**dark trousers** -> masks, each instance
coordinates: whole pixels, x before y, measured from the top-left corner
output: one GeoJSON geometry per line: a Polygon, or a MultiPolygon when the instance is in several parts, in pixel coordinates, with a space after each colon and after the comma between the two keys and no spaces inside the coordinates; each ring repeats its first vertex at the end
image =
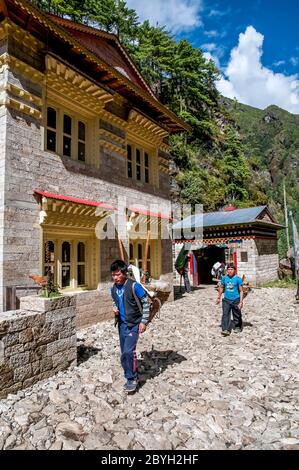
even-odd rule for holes
{"type": "Polygon", "coordinates": [[[226,330],[230,331],[231,329],[231,311],[233,315],[233,321],[236,328],[241,328],[241,330],[243,325],[242,320],[242,316],[241,311],[238,305],[240,303],[240,299],[233,300],[223,299],[222,302],[222,306],[223,312],[221,325],[222,327],[222,331],[226,330]]]}
{"type": "Polygon", "coordinates": [[[139,324],[129,328],[126,323],[123,322],[119,324],[119,333],[121,353],[121,364],[124,371],[124,375],[127,380],[132,380],[137,379],[137,370],[136,347],[137,343],[139,334],[139,324]]]}
{"type": "Polygon", "coordinates": [[[185,291],[188,293],[192,292],[191,291],[190,281],[189,280],[188,273],[186,270],[183,275],[184,281],[185,291]]]}

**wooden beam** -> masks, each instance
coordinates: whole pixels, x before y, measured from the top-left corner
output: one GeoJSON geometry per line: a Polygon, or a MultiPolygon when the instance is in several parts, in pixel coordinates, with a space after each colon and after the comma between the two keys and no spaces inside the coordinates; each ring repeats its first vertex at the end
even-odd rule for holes
{"type": "Polygon", "coordinates": [[[6,17],[8,17],[8,12],[5,0],[0,0],[0,13],[1,13],[6,17]]]}

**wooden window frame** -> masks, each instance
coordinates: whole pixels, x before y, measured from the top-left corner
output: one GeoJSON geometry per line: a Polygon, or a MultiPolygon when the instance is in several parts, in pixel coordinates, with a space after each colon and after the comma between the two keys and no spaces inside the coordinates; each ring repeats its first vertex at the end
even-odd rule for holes
{"type": "Polygon", "coordinates": [[[84,163],[89,159],[90,152],[91,128],[92,127],[90,121],[83,116],[75,113],[66,107],[60,107],[50,102],[47,102],[45,110],[45,127],[44,150],[47,152],[54,153],[64,157],[84,163]],[[56,134],[55,151],[47,148],[47,141],[48,131],[55,132],[56,134]],[[48,125],[48,108],[51,108],[56,111],[56,130],[48,125]],[[64,131],[64,115],[71,117],[71,134],[66,134],[64,131]],[[71,139],[71,152],[70,156],[64,154],[64,137],[67,137],[71,139]],[[85,127],[85,140],[79,139],[79,125],[80,121],[85,127]],[[83,143],[85,147],[85,156],[84,160],[79,159],[79,143],[83,143]]]}
{"type": "Polygon", "coordinates": [[[127,142],[127,176],[128,178],[137,182],[143,183],[151,185],[153,184],[152,171],[152,152],[140,145],[137,145],[131,142],[127,142]],[[129,153],[128,148],[131,147],[131,159],[129,159],[129,153]],[[129,176],[129,165],[131,162],[131,176],[129,176]],[[137,161],[137,155],[138,151],[140,156],[140,162],[137,161]],[[140,168],[140,178],[137,178],[138,173],[137,169],[140,168]],[[145,163],[146,158],[145,155],[147,155],[147,166],[145,163]]]}
{"type": "Polygon", "coordinates": [[[59,285],[59,290],[63,292],[89,289],[91,280],[89,278],[88,266],[91,262],[91,259],[89,255],[89,240],[84,238],[73,239],[70,237],[59,238],[48,236],[44,239],[43,248],[43,271],[46,276],[46,269],[49,265],[53,266],[54,276],[54,284],[59,285]],[[54,262],[48,263],[45,262],[45,247],[47,242],[54,242],[54,262]],[[70,266],[70,285],[68,286],[62,287],[62,272],[63,266],[70,266]],[[62,260],[62,246],[64,242],[70,243],[70,261],[66,262],[62,260]],[[84,274],[85,278],[85,283],[80,285],[78,283],[78,265],[85,265],[85,270],[84,274]],[[79,243],[83,243],[85,247],[85,262],[78,262],[78,247],[79,243]]]}
{"type": "MultiPolygon", "coordinates": [[[[135,240],[130,240],[129,243],[129,250],[130,258],[129,263],[134,265],[138,267],[139,269],[143,269],[143,260],[144,252],[146,244],[146,240],[141,239],[137,239],[135,240]],[[141,247],[141,258],[139,257],[138,248],[140,245],[141,247]],[[133,253],[133,257],[131,257],[131,246],[133,253]]],[[[151,274],[152,259],[151,258],[151,244],[149,247],[149,251],[147,261],[147,268],[150,274],[151,274]]]]}

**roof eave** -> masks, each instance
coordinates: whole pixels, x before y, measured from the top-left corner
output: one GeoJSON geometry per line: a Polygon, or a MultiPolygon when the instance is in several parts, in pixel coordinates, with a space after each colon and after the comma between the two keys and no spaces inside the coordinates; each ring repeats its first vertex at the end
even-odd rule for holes
{"type": "Polygon", "coordinates": [[[16,16],[16,5],[24,12],[31,16],[44,28],[51,31],[59,41],[62,41],[72,47],[73,54],[82,55],[83,54],[88,62],[97,64],[107,72],[111,74],[125,86],[129,92],[134,94],[142,101],[146,102],[150,109],[158,111],[161,115],[161,122],[167,129],[170,134],[179,133],[186,131],[190,131],[191,127],[162,104],[148,93],[144,92],[136,85],[88,49],[82,45],[64,28],[55,22],[45,13],[39,10],[26,0],[9,0],[7,1],[1,0],[0,5],[0,11],[5,17],[9,17],[9,6],[13,9],[14,16],[16,16]]]}

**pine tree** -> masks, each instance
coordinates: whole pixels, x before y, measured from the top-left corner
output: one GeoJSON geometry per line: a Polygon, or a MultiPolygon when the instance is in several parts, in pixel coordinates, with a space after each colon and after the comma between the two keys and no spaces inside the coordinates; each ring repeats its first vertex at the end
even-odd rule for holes
{"type": "Polygon", "coordinates": [[[249,197],[247,189],[248,182],[250,175],[249,165],[245,158],[240,140],[235,129],[230,126],[228,126],[225,132],[226,136],[226,139],[224,147],[224,158],[222,164],[223,177],[226,185],[226,197],[228,202],[247,201],[249,197]]]}

